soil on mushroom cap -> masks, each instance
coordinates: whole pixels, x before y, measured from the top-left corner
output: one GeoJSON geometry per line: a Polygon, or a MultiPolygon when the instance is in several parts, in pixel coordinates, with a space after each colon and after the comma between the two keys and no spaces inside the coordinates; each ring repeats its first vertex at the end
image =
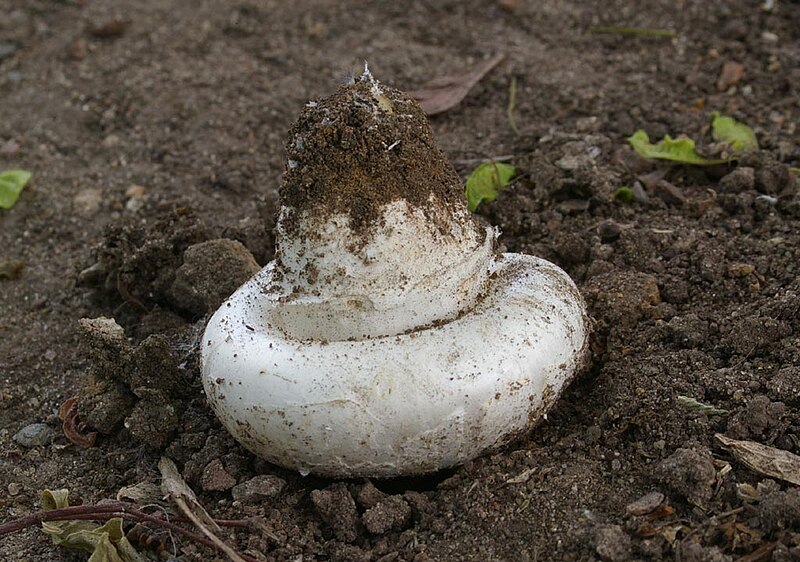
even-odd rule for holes
{"type": "Polygon", "coordinates": [[[466,204],[462,181],[436,143],[426,117],[419,104],[398,90],[379,83],[366,75],[352,84],[341,86],[335,94],[307,105],[290,131],[287,147],[288,163],[280,193],[283,205],[293,208],[297,212],[284,218],[283,225],[289,235],[297,228],[296,215],[305,211],[313,217],[324,219],[336,214],[349,215],[351,229],[357,237],[364,237],[379,220],[384,206],[393,201],[404,200],[413,208],[420,208],[433,220],[448,220],[447,209],[464,209],[466,204]]]}

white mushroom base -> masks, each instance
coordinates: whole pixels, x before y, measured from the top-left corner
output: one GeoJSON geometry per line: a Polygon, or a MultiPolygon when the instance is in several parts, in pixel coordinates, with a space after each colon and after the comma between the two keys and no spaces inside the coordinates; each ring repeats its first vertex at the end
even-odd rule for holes
{"type": "Polygon", "coordinates": [[[238,290],[211,318],[202,341],[203,383],[211,406],[230,433],[255,454],[275,464],[305,473],[334,477],[386,477],[421,474],[460,464],[504,443],[530,427],[546,413],[583,360],[587,348],[588,330],[584,304],[574,284],[564,272],[549,262],[527,255],[505,254],[493,264],[486,291],[473,310],[448,323],[399,335],[355,341],[314,342],[289,339],[269,322],[275,306],[263,297],[263,287],[270,286],[272,267],[268,266],[238,290]]]}

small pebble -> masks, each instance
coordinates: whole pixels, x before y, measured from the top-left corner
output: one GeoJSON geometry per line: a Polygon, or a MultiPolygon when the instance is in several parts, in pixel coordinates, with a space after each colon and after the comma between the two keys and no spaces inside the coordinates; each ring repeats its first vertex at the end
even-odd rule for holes
{"type": "Polygon", "coordinates": [[[13,436],[13,440],[22,447],[31,448],[49,445],[53,439],[53,431],[51,427],[42,423],[34,423],[23,428],[13,436]]]}
{"type": "Polygon", "coordinates": [[[78,38],[70,44],[69,50],[70,58],[76,61],[80,61],[84,60],[87,54],[87,41],[83,38],[78,38]]]}
{"type": "Polygon", "coordinates": [[[104,138],[101,144],[107,148],[112,148],[118,146],[120,142],[120,138],[114,134],[110,134],[104,138]]]}
{"type": "Polygon", "coordinates": [[[632,193],[634,201],[641,204],[645,204],[649,203],[649,197],[640,182],[636,181],[631,188],[632,193]]]}
{"type": "Polygon", "coordinates": [[[665,498],[664,494],[660,492],[652,492],[643,496],[626,506],[626,513],[629,515],[639,516],[648,514],[656,510],[663,502],[665,498]]]}
{"type": "Polygon", "coordinates": [[[8,484],[7,489],[10,496],[15,496],[19,494],[21,492],[22,488],[20,484],[13,482],[8,484]]]}
{"type": "Polygon", "coordinates": [[[126,189],[125,195],[130,198],[140,198],[144,197],[146,190],[144,186],[136,184],[132,184],[131,186],[126,189]]]}
{"type": "Polygon", "coordinates": [[[13,43],[2,42],[0,45],[0,60],[10,57],[15,53],[16,53],[18,49],[17,45],[13,43]]]}
{"type": "Polygon", "coordinates": [[[772,43],[776,43],[779,39],[778,35],[772,32],[768,31],[764,31],[762,34],[762,39],[766,42],[772,43]]]}

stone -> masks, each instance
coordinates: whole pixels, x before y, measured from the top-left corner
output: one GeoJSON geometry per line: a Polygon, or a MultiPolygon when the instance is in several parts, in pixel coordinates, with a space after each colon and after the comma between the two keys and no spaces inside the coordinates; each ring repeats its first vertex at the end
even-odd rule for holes
{"type": "Polygon", "coordinates": [[[10,57],[16,53],[18,49],[17,45],[13,43],[4,42],[0,42],[0,61],[6,58],[10,57]]]}
{"type": "Polygon", "coordinates": [[[53,429],[45,423],[35,423],[24,427],[13,436],[13,440],[22,447],[28,448],[32,448],[49,445],[53,439],[53,429]]]}

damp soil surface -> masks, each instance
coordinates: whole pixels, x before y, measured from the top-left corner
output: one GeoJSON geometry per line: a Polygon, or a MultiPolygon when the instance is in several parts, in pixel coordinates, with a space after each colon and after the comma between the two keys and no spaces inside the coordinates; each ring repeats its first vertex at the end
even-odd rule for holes
{"type": "MultiPolygon", "coordinates": [[[[0,169],[25,168],[35,175],[13,209],[0,212],[0,513],[3,522],[36,511],[42,489],[69,488],[72,503],[96,503],[140,482],[159,482],[158,458],[169,455],[214,518],[260,518],[258,527],[224,535],[239,550],[261,560],[292,561],[796,560],[800,559],[800,494],[795,486],[744,467],[713,437],[718,433],[800,454],[800,189],[795,169],[800,165],[800,4],[793,1],[528,2],[511,0],[425,3],[85,1],[2,0],[0,9],[0,169]],[[423,478],[340,482],[301,476],[257,460],[233,441],[213,418],[199,385],[198,342],[207,315],[244,279],[272,259],[274,218],[286,156],[287,132],[308,101],[328,96],[367,60],[374,75],[402,92],[417,89],[433,78],[464,73],[500,52],[508,54],[458,106],[430,119],[435,140],[463,178],[482,160],[498,156],[518,167],[518,176],[494,203],[482,205],[478,213],[502,229],[505,249],[548,257],[566,269],[582,290],[595,323],[591,361],[537,428],[510,446],[453,470],[423,478]],[[755,129],[761,149],[727,165],[699,168],[641,161],[626,148],[626,137],[641,128],[653,139],[684,133],[708,148],[712,111],[735,117],[755,129]],[[592,26],[668,29],[674,36],[596,33],[592,26]],[[511,79],[516,83],[516,101],[508,121],[511,79]],[[72,408],[59,420],[58,409],[73,396],[72,408]]],[[[0,560],[79,560],[33,528],[0,539],[0,560]]],[[[153,559],[224,560],[195,542],[153,534],[145,555],[153,559]]]]}

